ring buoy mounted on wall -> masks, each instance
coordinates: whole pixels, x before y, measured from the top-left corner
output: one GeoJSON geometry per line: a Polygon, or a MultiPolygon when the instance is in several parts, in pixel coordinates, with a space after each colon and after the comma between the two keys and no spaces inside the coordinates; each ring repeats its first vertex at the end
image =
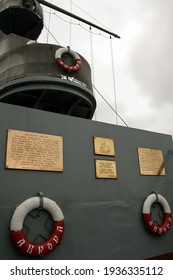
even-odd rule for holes
{"type": "Polygon", "coordinates": [[[73,72],[77,71],[81,69],[81,61],[79,55],[68,47],[64,48],[59,48],[55,53],[55,59],[58,65],[64,70],[68,72],[73,72]],[[70,66],[66,64],[62,61],[62,54],[65,54],[63,53],[68,53],[73,57],[75,61],[75,65],[74,66],[70,66]]]}
{"type": "Polygon", "coordinates": [[[38,244],[32,243],[27,240],[22,230],[24,220],[26,216],[31,210],[36,209],[40,207],[40,197],[33,197],[26,200],[17,207],[14,212],[11,220],[10,227],[10,233],[12,240],[17,248],[26,255],[40,257],[38,256],[46,255],[53,251],[61,242],[62,237],[64,232],[64,217],[62,212],[56,202],[48,198],[44,197],[43,202],[42,208],[48,211],[51,215],[54,221],[54,228],[52,233],[50,237],[44,243],[38,244]]]}
{"type": "Polygon", "coordinates": [[[161,235],[166,233],[169,229],[171,224],[172,217],[171,212],[171,210],[168,203],[164,197],[156,193],[152,193],[152,194],[148,196],[144,202],[143,207],[143,219],[146,226],[148,230],[157,235],[161,235]],[[165,215],[164,221],[162,225],[160,226],[156,225],[152,220],[151,215],[151,207],[154,202],[158,202],[163,208],[165,215]]]}

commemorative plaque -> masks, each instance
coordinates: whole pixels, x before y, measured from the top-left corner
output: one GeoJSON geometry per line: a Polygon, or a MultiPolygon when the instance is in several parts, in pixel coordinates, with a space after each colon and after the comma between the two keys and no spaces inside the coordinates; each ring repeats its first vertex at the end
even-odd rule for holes
{"type": "Polygon", "coordinates": [[[96,169],[96,178],[107,179],[115,179],[117,178],[116,163],[114,160],[97,160],[95,161],[96,169]]]}
{"type": "Polygon", "coordinates": [[[98,137],[94,137],[94,151],[96,155],[100,155],[115,156],[114,139],[108,138],[98,137]]]}
{"type": "Polygon", "coordinates": [[[13,169],[24,169],[33,170],[54,171],[63,171],[63,140],[62,136],[57,136],[38,133],[35,133],[9,129],[8,132],[7,148],[6,159],[6,168],[13,169]]]}
{"type": "Polygon", "coordinates": [[[166,175],[164,166],[163,155],[161,150],[145,148],[138,147],[138,153],[140,170],[140,174],[143,175],[155,175],[153,176],[162,175],[166,175]]]}

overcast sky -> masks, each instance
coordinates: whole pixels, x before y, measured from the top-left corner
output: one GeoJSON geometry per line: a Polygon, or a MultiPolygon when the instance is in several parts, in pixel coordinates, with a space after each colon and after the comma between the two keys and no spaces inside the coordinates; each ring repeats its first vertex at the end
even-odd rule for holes
{"type": "MultiPolygon", "coordinates": [[[[72,19],[72,24],[66,23],[70,21],[69,17],[63,15],[57,12],[49,17],[49,8],[44,8],[45,12],[45,24],[59,43],[60,45],[65,46],[70,45],[71,48],[85,57],[93,68],[93,82],[95,86],[113,107],[117,106],[118,113],[130,127],[169,134],[173,135],[173,29],[173,0],[109,0],[105,1],[95,0],[52,0],[52,3],[57,5],[80,16],[97,24],[102,24],[113,32],[121,36],[121,39],[111,39],[104,33],[92,28],[94,34],[90,35],[88,26],[72,19]],[[115,74],[113,80],[112,65],[112,57],[114,60],[114,70],[115,74]],[[112,41],[113,58],[111,54],[111,43],[112,41]],[[116,90],[114,92],[114,81],[116,90]]],[[[96,120],[104,122],[116,123],[116,115],[108,106],[96,92],[95,94],[97,102],[96,120]]],[[[56,44],[55,39],[44,29],[38,41],[56,44]]],[[[119,125],[124,125],[121,120],[117,120],[119,125]]]]}

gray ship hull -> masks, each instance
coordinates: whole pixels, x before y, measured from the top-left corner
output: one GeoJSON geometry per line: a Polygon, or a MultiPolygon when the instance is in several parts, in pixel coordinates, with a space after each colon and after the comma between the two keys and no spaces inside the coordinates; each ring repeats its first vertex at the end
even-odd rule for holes
{"type": "MultiPolygon", "coordinates": [[[[29,259],[33,257],[23,255],[14,246],[10,238],[10,222],[15,209],[20,204],[27,199],[36,196],[39,192],[43,192],[44,196],[56,201],[64,215],[65,229],[61,244],[48,255],[41,258],[48,260],[60,260],[119,259],[144,259],[173,252],[172,228],[162,236],[157,236],[149,232],[145,227],[142,216],[142,208],[145,198],[154,190],[163,195],[173,210],[173,159],[172,155],[173,145],[171,136],[103,123],[27,108],[12,105],[0,104],[0,129],[1,133],[0,142],[1,155],[0,166],[0,217],[1,225],[0,238],[1,242],[0,259],[29,259]],[[62,172],[19,170],[5,168],[7,139],[7,133],[8,129],[63,136],[63,156],[64,168],[62,172]],[[139,168],[138,147],[148,148],[161,150],[163,154],[166,176],[141,176],[139,168]],[[116,162],[117,178],[113,179],[96,178],[95,160],[112,160],[116,162]],[[99,155],[94,153],[93,137],[101,137],[114,139],[115,149],[115,155],[99,155]]],[[[43,209],[36,217],[27,215],[25,222],[27,226],[26,234],[36,235],[45,236],[49,234],[46,229],[51,229],[51,219],[43,209]]]]}

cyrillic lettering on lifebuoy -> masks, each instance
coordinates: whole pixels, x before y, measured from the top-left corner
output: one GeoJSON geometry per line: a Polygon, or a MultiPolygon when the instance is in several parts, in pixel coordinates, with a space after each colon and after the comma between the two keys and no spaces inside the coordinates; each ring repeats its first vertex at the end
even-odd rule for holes
{"type": "Polygon", "coordinates": [[[26,240],[22,239],[17,242],[17,243],[19,246],[20,247],[26,242],[24,241],[26,240]]]}
{"type": "Polygon", "coordinates": [[[49,250],[53,250],[53,245],[50,243],[48,243],[47,246],[49,250]]]}
{"type": "Polygon", "coordinates": [[[57,237],[56,234],[53,238],[53,239],[55,242],[56,243],[60,242],[59,241],[58,235],[57,237]]]}
{"type": "Polygon", "coordinates": [[[167,229],[165,228],[163,230],[165,234],[167,231],[167,229]]]}
{"type": "Polygon", "coordinates": [[[43,251],[44,247],[43,246],[39,246],[38,249],[38,254],[40,255],[43,251]]]}
{"type": "Polygon", "coordinates": [[[61,226],[57,226],[57,230],[60,232],[63,232],[63,227],[61,226]]]}
{"type": "Polygon", "coordinates": [[[153,231],[156,232],[157,232],[157,226],[154,226],[154,227],[153,231]]]}
{"type": "Polygon", "coordinates": [[[50,253],[60,244],[64,231],[64,225],[63,214],[60,209],[56,202],[50,199],[45,197],[44,200],[44,204],[46,209],[51,215],[52,213],[54,222],[53,231],[51,234],[51,236],[42,243],[39,244],[31,242],[26,239],[24,234],[21,229],[21,223],[23,228],[23,221],[25,217],[22,215],[26,216],[27,213],[26,208],[32,210],[40,207],[40,199],[37,197],[33,197],[26,200],[19,205],[15,210],[12,217],[10,225],[10,234],[11,238],[18,250],[19,250],[23,253],[30,256],[40,257],[42,255],[46,255],[50,253]]]}
{"type": "Polygon", "coordinates": [[[28,248],[26,252],[30,254],[32,254],[32,251],[34,247],[35,246],[30,244],[28,247],[28,248]]]}

